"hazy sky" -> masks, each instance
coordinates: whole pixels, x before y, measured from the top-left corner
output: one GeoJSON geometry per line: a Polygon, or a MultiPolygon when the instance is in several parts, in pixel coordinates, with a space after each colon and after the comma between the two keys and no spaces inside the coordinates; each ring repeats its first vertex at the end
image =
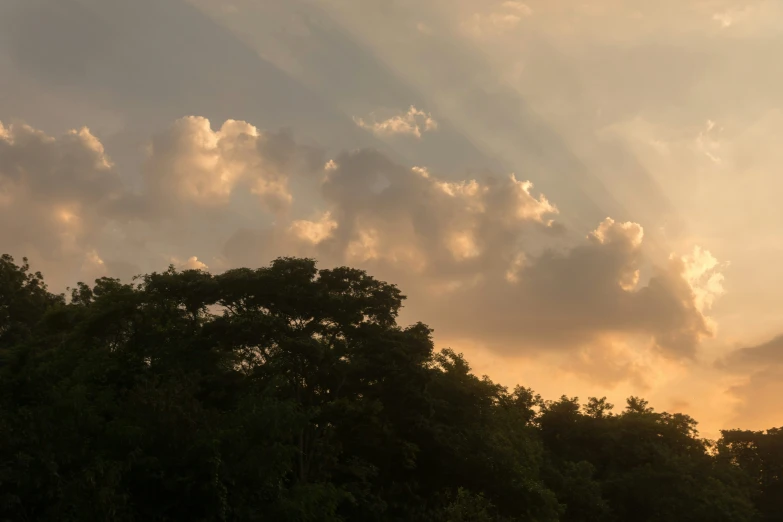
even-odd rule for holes
{"type": "Polygon", "coordinates": [[[659,410],[688,412],[700,421],[702,434],[713,436],[723,427],[762,428],[783,425],[783,175],[783,3],[778,0],[560,0],[0,0],[0,251],[28,257],[56,289],[104,275],[125,278],[172,264],[220,271],[233,266],[262,266],[281,254],[315,256],[323,266],[350,264],[399,285],[409,298],[401,321],[422,321],[435,328],[437,345],[464,351],[476,371],[508,385],[524,384],[548,397],[606,395],[619,405],[630,394],[643,395],[659,410]]]}

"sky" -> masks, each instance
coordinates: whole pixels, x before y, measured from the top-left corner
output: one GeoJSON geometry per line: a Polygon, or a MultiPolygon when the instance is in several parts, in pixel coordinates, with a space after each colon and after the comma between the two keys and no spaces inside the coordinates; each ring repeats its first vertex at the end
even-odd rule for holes
{"type": "Polygon", "coordinates": [[[401,323],[423,322],[434,328],[435,345],[463,352],[476,372],[508,386],[522,383],[548,398],[606,396],[619,407],[630,394],[646,397],[657,410],[688,413],[700,421],[701,435],[715,438],[723,428],[761,429],[783,425],[783,257],[781,196],[783,156],[783,3],[777,0],[593,0],[589,2],[537,0],[0,0],[0,249],[42,271],[54,291],[103,276],[122,278],[174,266],[219,272],[238,266],[259,267],[282,255],[315,257],[322,267],[350,265],[400,286],[407,298],[401,323]]]}

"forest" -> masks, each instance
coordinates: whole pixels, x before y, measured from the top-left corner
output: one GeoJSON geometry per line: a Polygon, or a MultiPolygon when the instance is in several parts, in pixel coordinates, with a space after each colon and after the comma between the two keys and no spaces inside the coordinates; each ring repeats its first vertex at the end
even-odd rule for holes
{"type": "Polygon", "coordinates": [[[617,407],[598,397],[545,400],[527,387],[506,388],[474,373],[462,354],[434,348],[431,329],[424,324],[398,325],[397,317],[405,297],[397,287],[351,267],[320,269],[313,259],[279,258],[266,267],[233,269],[217,275],[198,270],[170,270],[141,276],[128,283],[105,277],[90,285],[79,283],[65,294],[50,293],[41,274],[5,254],[0,260],[0,521],[91,521],[458,522],[783,521],[783,430],[725,430],[718,441],[701,439],[690,415],[657,411],[642,398],[632,397],[617,407]]]}

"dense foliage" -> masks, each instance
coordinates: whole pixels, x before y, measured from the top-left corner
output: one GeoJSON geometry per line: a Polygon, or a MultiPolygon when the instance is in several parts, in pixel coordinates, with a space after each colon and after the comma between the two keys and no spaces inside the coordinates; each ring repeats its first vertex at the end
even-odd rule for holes
{"type": "Polygon", "coordinates": [[[194,270],[152,273],[128,285],[109,278],[76,287],[67,298],[49,293],[40,274],[4,255],[0,260],[0,520],[17,521],[432,521],[783,521],[783,429],[763,432],[729,431],[715,444],[699,439],[690,416],[655,412],[644,400],[632,397],[616,415],[605,399],[591,398],[584,406],[574,397],[547,403],[527,388],[508,389],[473,375],[464,357],[449,350],[434,352],[429,328],[420,323],[403,329],[395,321],[404,297],[396,287],[349,268],[318,270],[313,260],[285,258],[259,270],[237,269],[216,276],[194,270]]]}

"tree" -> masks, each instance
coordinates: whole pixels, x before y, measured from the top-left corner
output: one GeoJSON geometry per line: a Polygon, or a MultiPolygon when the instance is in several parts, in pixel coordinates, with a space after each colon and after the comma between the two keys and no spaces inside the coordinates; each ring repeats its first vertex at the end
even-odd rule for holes
{"type": "Polygon", "coordinates": [[[430,328],[420,322],[403,328],[396,321],[404,297],[398,288],[352,268],[319,269],[311,259],[281,258],[259,269],[240,268],[216,276],[199,270],[152,272],[128,284],[108,278],[75,285],[68,298],[48,292],[41,275],[3,255],[0,268],[0,520],[396,522],[701,521],[752,521],[758,508],[768,520],[779,520],[781,432],[727,432],[715,447],[698,437],[695,421],[686,415],[655,412],[644,399],[630,397],[624,411],[616,415],[605,398],[544,400],[527,387],[508,389],[474,373],[464,357],[450,349],[435,352],[430,328]]]}
{"type": "Polygon", "coordinates": [[[764,431],[736,430],[723,430],[721,438],[717,445],[719,458],[741,469],[750,478],[748,485],[752,491],[752,496],[762,516],[762,520],[771,522],[783,520],[783,428],[775,428],[764,431]]]}
{"type": "Polygon", "coordinates": [[[5,254],[0,257],[0,357],[4,357],[4,352],[9,348],[23,343],[33,334],[32,330],[48,309],[64,302],[63,297],[49,293],[40,272],[31,273],[27,258],[23,259],[22,265],[16,265],[10,255],[5,254]]]}

